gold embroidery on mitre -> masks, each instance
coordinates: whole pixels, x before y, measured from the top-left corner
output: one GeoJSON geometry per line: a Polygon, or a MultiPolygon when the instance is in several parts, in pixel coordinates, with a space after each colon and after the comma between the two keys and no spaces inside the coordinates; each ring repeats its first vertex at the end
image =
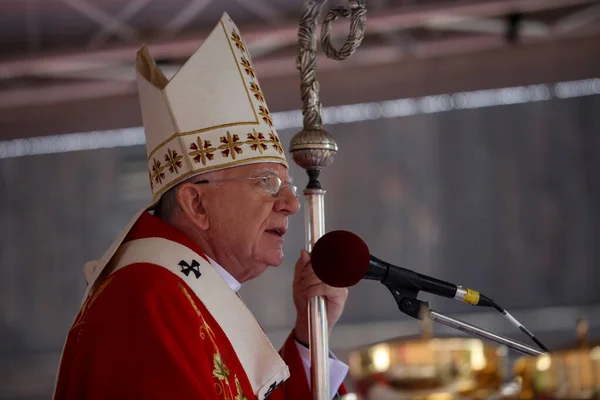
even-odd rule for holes
{"type": "Polygon", "coordinates": [[[264,97],[257,83],[253,82],[251,82],[250,85],[250,89],[254,95],[254,96],[259,102],[264,103],[265,101],[264,97]]]}
{"type": "Polygon", "coordinates": [[[278,152],[281,154],[283,154],[283,148],[279,139],[277,135],[272,132],[271,131],[269,135],[270,139],[271,144],[272,142],[272,147],[278,152]]]}
{"type": "Polygon", "coordinates": [[[166,161],[165,167],[167,167],[171,173],[179,174],[179,168],[182,168],[182,161],[180,161],[184,158],[180,155],[174,150],[168,149],[166,154],[165,157],[165,163],[166,161]]]}
{"type": "MultiPolygon", "coordinates": [[[[254,121],[245,121],[228,123],[201,128],[190,131],[174,133],[159,144],[148,154],[148,161],[160,149],[175,138],[214,130],[222,128],[244,125],[258,125],[260,124],[257,113],[245,80],[238,64],[238,59],[232,46],[230,41],[228,39],[228,43],[232,57],[236,65],[242,83],[255,119],[254,121]]],[[[245,52],[245,48],[242,40],[238,33],[234,29],[231,39],[235,42],[237,47],[243,52],[245,52]],[[240,47],[239,47],[237,42],[233,39],[234,36],[238,38],[240,47]]],[[[220,24],[226,37],[228,37],[228,33],[224,23],[220,20],[220,24]]],[[[177,122],[173,116],[172,121],[177,122]]]]}
{"type": "Polygon", "coordinates": [[[246,51],[245,46],[241,37],[235,30],[232,30],[231,36],[231,40],[235,43],[235,45],[241,52],[246,53],[246,51]]]}
{"type": "Polygon", "coordinates": [[[262,117],[263,121],[269,125],[269,127],[273,127],[273,121],[269,111],[265,106],[261,105],[259,107],[259,115],[262,117]]]}
{"type": "Polygon", "coordinates": [[[153,173],[153,177],[156,183],[161,184],[162,184],[163,179],[165,179],[165,175],[163,172],[164,168],[159,161],[154,158],[153,161],[152,171],[153,173]]]}
{"type": "Polygon", "coordinates": [[[272,141],[267,140],[264,135],[264,134],[253,129],[253,132],[247,134],[248,140],[244,143],[248,144],[253,151],[257,151],[261,154],[268,149],[268,145],[272,141]]]}
{"type": "MultiPolygon", "coordinates": [[[[253,66],[249,50],[236,27],[228,23],[226,18],[219,21],[230,51],[222,54],[227,55],[223,62],[234,62],[241,81],[233,79],[234,84],[242,84],[254,117],[254,121],[233,122],[181,132],[176,124],[176,131],[149,152],[148,159],[150,180],[154,203],[165,192],[191,176],[214,170],[222,169],[234,166],[259,162],[278,162],[287,166],[284,150],[275,131],[273,118],[267,106],[264,95],[257,80],[256,72],[253,66]],[[258,138],[259,132],[263,137],[258,138]],[[271,134],[267,135],[270,129],[271,134]]],[[[170,99],[165,97],[165,101],[169,103],[170,99]]]]}
{"type": "MultiPolygon", "coordinates": [[[[215,166],[207,166],[207,167],[191,170],[179,176],[166,184],[154,193],[153,198],[156,199],[164,192],[181,182],[186,178],[192,175],[195,175],[210,171],[215,170],[215,166]]],[[[268,155],[260,155],[262,156],[243,158],[245,159],[231,161],[226,163],[219,163],[217,167],[222,169],[239,165],[244,163],[259,162],[272,162],[281,163],[283,158],[279,156],[268,155]]]]}
{"type": "Polygon", "coordinates": [[[242,55],[240,63],[244,69],[247,75],[254,79],[256,78],[254,70],[249,60],[243,56],[242,55]]]}
{"type": "Polygon", "coordinates": [[[226,136],[222,136],[220,139],[222,145],[217,148],[221,150],[222,155],[226,158],[231,154],[232,159],[236,160],[236,154],[241,154],[244,152],[240,146],[244,143],[239,141],[239,135],[234,133],[233,137],[228,130],[226,136]]]}
{"type": "Polygon", "coordinates": [[[197,143],[193,143],[189,146],[191,151],[188,154],[193,157],[193,160],[197,163],[201,163],[206,166],[207,160],[212,161],[214,157],[214,153],[218,150],[213,147],[209,140],[204,140],[204,144],[202,144],[202,140],[199,135],[197,138],[197,143]]]}

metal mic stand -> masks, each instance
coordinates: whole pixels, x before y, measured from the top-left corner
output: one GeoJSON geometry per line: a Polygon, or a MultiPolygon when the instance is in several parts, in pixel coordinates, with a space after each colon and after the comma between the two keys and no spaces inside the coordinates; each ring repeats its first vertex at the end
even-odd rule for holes
{"type": "Polygon", "coordinates": [[[391,292],[398,305],[400,311],[414,318],[421,320],[428,318],[434,321],[466,333],[470,335],[485,339],[508,347],[523,354],[536,356],[546,354],[546,353],[533,347],[521,343],[478,327],[474,325],[449,317],[430,309],[428,303],[417,299],[418,292],[410,289],[398,288],[391,284],[384,284],[391,292]]]}

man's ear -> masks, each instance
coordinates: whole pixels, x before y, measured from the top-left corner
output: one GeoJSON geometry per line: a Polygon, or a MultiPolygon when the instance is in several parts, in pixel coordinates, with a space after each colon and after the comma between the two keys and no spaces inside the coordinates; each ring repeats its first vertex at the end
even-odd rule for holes
{"type": "Polygon", "coordinates": [[[209,220],[207,211],[205,207],[205,191],[197,185],[192,183],[183,183],[176,194],[179,205],[189,221],[202,230],[207,230],[209,227],[209,220]]]}

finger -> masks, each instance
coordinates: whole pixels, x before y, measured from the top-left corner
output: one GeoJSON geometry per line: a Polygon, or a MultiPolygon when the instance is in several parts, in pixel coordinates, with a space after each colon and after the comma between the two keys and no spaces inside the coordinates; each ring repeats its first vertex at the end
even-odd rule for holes
{"type": "Polygon", "coordinates": [[[323,283],[316,275],[312,269],[313,268],[307,268],[307,270],[303,272],[302,277],[301,275],[300,283],[302,287],[306,287],[311,286],[317,284],[323,284],[323,283]]]}
{"type": "Polygon", "coordinates": [[[294,278],[295,281],[302,277],[302,273],[306,268],[306,263],[307,265],[310,261],[310,256],[306,250],[305,249],[301,249],[300,254],[300,256],[295,265],[294,278]]]}
{"type": "Polygon", "coordinates": [[[309,298],[319,296],[327,298],[329,302],[330,301],[338,302],[338,298],[341,303],[347,298],[347,288],[335,288],[328,286],[324,284],[317,284],[306,288],[303,292],[304,298],[309,298]]]}

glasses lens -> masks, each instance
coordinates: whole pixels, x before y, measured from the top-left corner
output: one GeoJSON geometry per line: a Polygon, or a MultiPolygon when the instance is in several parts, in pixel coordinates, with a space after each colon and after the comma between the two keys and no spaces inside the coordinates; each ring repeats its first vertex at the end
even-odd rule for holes
{"type": "Polygon", "coordinates": [[[297,188],[298,190],[297,186],[292,185],[288,185],[288,187],[292,192],[295,197],[297,197],[297,188]]]}
{"type": "Polygon", "coordinates": [[[265,182],[265,188],[267,193],[272,197],[276,197],[278,196],[281,189],[282,183],[281,179],[278,176],[272,175],[266,177],[265,182]]]}

